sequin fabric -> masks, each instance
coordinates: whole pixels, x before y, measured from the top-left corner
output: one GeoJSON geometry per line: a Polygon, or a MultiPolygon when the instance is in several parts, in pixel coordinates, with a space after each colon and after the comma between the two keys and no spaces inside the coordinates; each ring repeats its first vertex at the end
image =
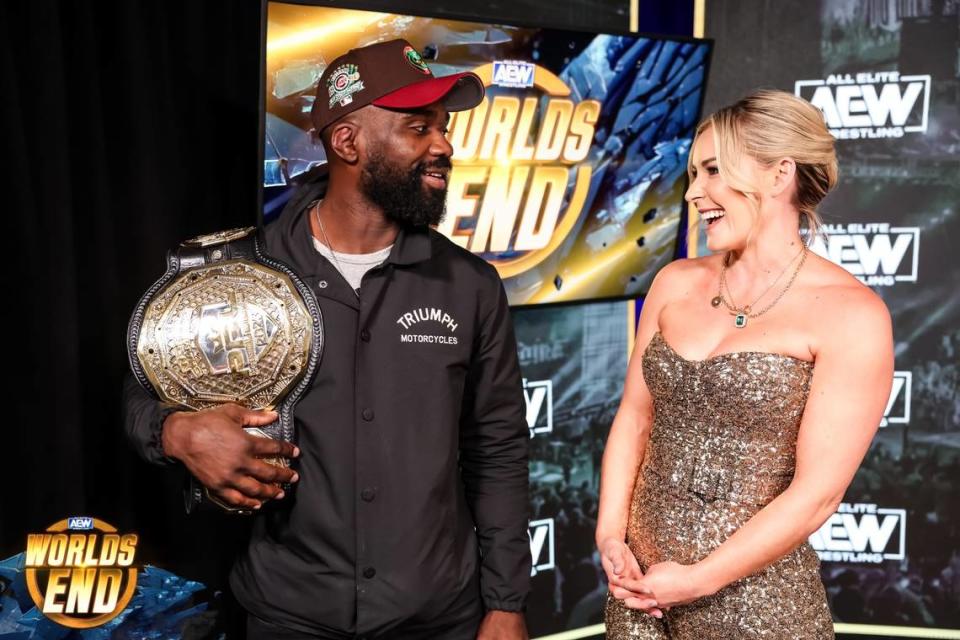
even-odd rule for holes
{"type": "MultiPolygon", "coordinates": [[[[655,421],[635,486],[628,522],[627,542],[643,569],[666,559],[689,565],[704,558],[789,485],[794,471],[797,435],[812,376],[813,364],[789,356],[759,352],[724,353],[702,361],[685,360],[656,332],[644,353],[642,362],[645,381],[654,399],[655,421]]],[[[763,570],[690,604],[671,608],[660,620],[626,607],[610,595],[605,610],[608,640],[677,639],[822,639],[835,637],[815,551],[806,543],[763,570]]]]}

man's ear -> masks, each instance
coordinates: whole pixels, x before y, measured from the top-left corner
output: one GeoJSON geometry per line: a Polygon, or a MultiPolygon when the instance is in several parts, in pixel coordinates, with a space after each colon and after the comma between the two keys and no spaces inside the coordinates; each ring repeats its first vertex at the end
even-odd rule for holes
{"type": "Polygon", "coordinates": [[[358,142],[358,138],[360,134],[360,128],[358,124],[354,119],[344,118],[330,125],[332,130],[329,133],[329,148],[334,153],[346,164],[354,164],[359,160],[358,142]]]}
{"type": "Polygon", "coordinates": [[[773,166],[770,187],[772,196],[778,196],[786,190],[794,183],[796,176],[796,162],[791,158],[782,158],[773,166]]]}

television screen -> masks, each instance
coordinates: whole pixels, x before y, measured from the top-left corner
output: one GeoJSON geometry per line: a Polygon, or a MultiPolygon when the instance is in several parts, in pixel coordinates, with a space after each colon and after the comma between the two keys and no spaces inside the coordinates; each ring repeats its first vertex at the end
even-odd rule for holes
{"type": "Polygon", "coordinates": [[[497,267],[512,305],[522,305],[643,296],[658,269],[684,252],[686,163],[694,128],[699,120],[711,45],[708,41],[626,34],[608,34],[441,19],[312,5],[269,2],[267,6],[263,164],[265,222],[275,217],[310,170],[326,162],[323,149],[311,130],[310,112],[320,74],[330,61],[351,48],[402,37],[419,50],[437,76],[468,70],[478,74],[486,86],[486,97],[475,109],[452,114],[449,137],[454,150],[445,217],[437,230],[497,267]]]}

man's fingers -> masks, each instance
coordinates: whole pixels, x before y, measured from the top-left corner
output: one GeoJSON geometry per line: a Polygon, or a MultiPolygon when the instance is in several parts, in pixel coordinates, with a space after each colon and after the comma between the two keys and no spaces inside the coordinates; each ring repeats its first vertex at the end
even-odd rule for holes
{"type": "Polygon", "coordinates": [[[267,410],[256,410],[244,409],[240,418],[244,426],[262,426],[267,425],[277,420],[279,416],[275,411],[267,410]]]}
{"type": "Polygon", "coordinates": [[[299,450],[296,446],[289,442],[271,438],[266,438],[250,435],[251,449],[252,456],[263,458],[277,457],[294,458],[299,455],[299,450]]]}
{"type": "Polygon", "coordinates": [[[261,505],[261,501],[251,498],[245,496],[236,490],[228,488],[216,491],[210,490],[220,501],[230,506],[234,507],[252,509],[259,509],[261,505]]]}
{"type": "Polygon", "coordinates": [[[280,483],[289,483],[296,482],[299,478],[298,474],[292,469],[287,467],[281,467],[264,462],[260,460],[254,459],[246,466],[245,471],[255,479],[267,484],[280,483]]]}
{"type": "Polygon", "coordinates": [[[262,500],[271,499],[282,497],[283,491],[276,485],[262,483],[249,476],[242,476],[233,483],[233,487],[246,497],[262,500]]]}
{"type": "Polygon", "coordinates": [[[234,421],[242,426],[264,426],[276,421],[279,417],[276,411],[268,410],[253,410],[235,403],[227,403],[210,410],[215,411],[220,411],[234,421]]]}

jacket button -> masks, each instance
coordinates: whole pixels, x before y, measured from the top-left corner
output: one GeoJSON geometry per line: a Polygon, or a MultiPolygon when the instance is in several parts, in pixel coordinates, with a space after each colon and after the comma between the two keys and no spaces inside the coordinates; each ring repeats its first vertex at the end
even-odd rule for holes
{"type": "Polygon", "coordinates": [[[362,341],[367,342],[371,341],[370,340],[371,336],[369,331],[365,329],[363,329],[360,333],[360,337],[362,341]]]}
{"type": "Polygon", "coordinates": [[[319,288],[323,289],[327,288],[328,284],[329,283],[325,280],[319,280],[318,285],[319,288]]]}
{"type": "Polygon", "coordinates": [[[373,420],[375,415],[373,410],[368,408],[363,409],[361,414],[363,419],[368,422],[373,420]]]}
{"type": "Polygon", "coordinates": [[[376,574],[376,570],[372,567],[368,567],[363,570],[363,576],[368,579],[369,579],[373,578],[376,574]]]}
{"type": "Polygon", "coordinates": [[[376,491],[371,488],[364,488],[361,493],[361,497],[364,501],[369,502],[373,501],[376,495],[376,491]]]}

